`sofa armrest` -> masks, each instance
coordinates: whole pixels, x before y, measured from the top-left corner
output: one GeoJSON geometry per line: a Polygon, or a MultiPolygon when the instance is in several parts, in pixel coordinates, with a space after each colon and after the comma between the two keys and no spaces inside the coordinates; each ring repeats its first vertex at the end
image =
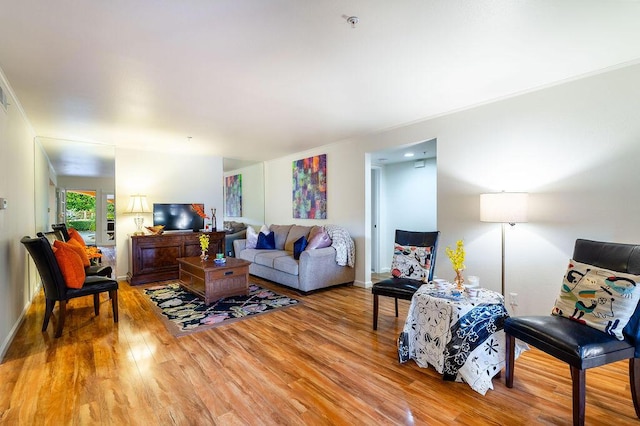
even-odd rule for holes
{"type": "Polygon", "coordinates": [[[246,239],[237,239],[233,241],[233,245],[234,251],[235,254],[239,254],[240,252],[246,248],[246,239]]]}
{"type": "Polygon", "coordinates": [[[246,239],[246,229],[235,233],[225,235],[225,255],[235,257],[235,251],[233,242],[239,239],[246,239]]]}
{"type": "Polygon", "coordinates": [[[306,261],[311,261],[315,262],[319,261],[326,262],[330,261],[337,266],[336,259],[336,250],[332,247],[327,247],[323,248],[309,250],[305,250],[301,253],[300,258],[300,263],[304,263],[306,261]]]}

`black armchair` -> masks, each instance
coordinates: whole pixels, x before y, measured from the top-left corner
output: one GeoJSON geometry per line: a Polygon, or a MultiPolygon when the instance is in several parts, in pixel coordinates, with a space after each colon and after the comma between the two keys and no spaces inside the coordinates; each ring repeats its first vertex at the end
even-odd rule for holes
{"type": "MultiPolygon", "coordinates": [[[[85,274],[88,276],[92,276],[94,275],[106,277],[111,277],[113,271],[111,266],[94,265],[90,265],[85,268],[85,274]]],[[[62,235],[59,231],[53,231],[49,232],[44,232],[46,233],[38,232],[37,235],[39,237],[44,237],[48,240],[51,245],[53,245],[55,240],[65,242],[62,235]]]]}
{"type": "MultiPolygon", "coordinates": [[[[508,388],[513,388],[515,338],[519,339],[570,365],[573,387],[573,425],[583,425],[585,420],[585,382],[587,369],[629,358],[630,387],[636,415],[640,418],[640,309],[637,305],[629,322],[623,330],[624,340],[619,340],[614,336],[581,323],[561,316],[536,316],[512,317],[505,320],[504,329],[506,336],[506,384],[508,388]]],[[[578,262],[621,273],[640,274],[640,245],[600,242],[578,239],[575,245],[573,259],[578,262]]]]}
{"type": "Polygon", "coordinates": [[[70,237],[65,223],[61,223],[59,224],[52,224],[52,230],[62,236],[64,242],[65,242],[69,241],[70,237]]]}
{"type": "Polygon", "coordinates": [[[117,296],[118,282],[109,278],[100,276],[87,276],[82,288],[78,289],[67,288],[62,274],[50,244],[46,237],[42,236],[37,238],[23,237],[20,241],[27,249],[35,263],[42,280],[45,295],[46,305],[42,331],[46,331],[56,302],[59,302],[59,314],[57,320],[55,335],[56,339],[61,336],[65,320],[67,301],[74,298],[90,295],[94,296],[94,308],[95,316],[99,315],[99,293],[108,292],[111,299],[114,322],[118,322],[118,301],[117,296]]]}
{"type": "MultiPolygon", "coordinates": [[[[398,278],[394,277],[378,282],[372,286],[373,302],[373,329],[377,330],[379,304],[379,296],[393,297],[395,301],[395,316],[398,317],[398,299],[411,300],[414,294],[424,282],[420,280],[408,278],[398,278]]],[[[427,232],[416,232],[412,231],[396,230],[395,237],[395,243],[404,246],[431,247],[430,260],[430,267],[428,275],[425,279],[431,281],[434,273],[439,235],[439,231],[427,232]]]]}

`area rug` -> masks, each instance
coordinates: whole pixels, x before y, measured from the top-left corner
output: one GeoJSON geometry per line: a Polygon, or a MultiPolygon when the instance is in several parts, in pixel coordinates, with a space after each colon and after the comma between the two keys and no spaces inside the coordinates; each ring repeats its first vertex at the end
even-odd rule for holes
{"type": "Polygon", "coordinates": [[[171,333],[177,337],[215,327],[254,316],[297,305],[299,301],[253,284],[249,285],[249,295],[243,296],[235,296],[221,299],[207,306],[202,299],[182,289],[177,282],[144,288],[144,292],[150,299],[155,309],[171,333]]]}

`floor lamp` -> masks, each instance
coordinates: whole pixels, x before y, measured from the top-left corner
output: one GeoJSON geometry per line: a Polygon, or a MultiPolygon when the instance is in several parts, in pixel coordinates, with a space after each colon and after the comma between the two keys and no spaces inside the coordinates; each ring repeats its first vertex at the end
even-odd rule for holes
{"type": "Polygon", "coordinates": [[[147,202],[146,195],[141,195],[137,194],[130,197],[129,204],[126,210],[126,213],[132,213],[136,214],[134,221],[136,225],[136,232],[132,235],[145,235],[142,227],[144,220],[142,213],[148,213],[151,211],[149,207],[147,202]]]}
{"type": "Polygon", "coordinates": [[[480,220],[483,222],[501,223],[502,227],[501,231],[501,257],[502,261],[501,270],[501,292],[504,297],[505,293],[505,228],[507,223],[513,226],[517,223],[527,222],[527,215],[528,193],[501,192],[499,193],[488,193],[480,195],[480,220]]]}

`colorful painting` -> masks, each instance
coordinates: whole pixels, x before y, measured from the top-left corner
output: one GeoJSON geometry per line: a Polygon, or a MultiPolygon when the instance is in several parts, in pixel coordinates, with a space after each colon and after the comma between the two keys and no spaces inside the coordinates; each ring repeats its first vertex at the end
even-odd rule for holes
{"type": "Polygon", "coordinates": [[[316,156],[298,160],[293,162],[293,218],[310,219],[327,219],[327,213],[326,162],[326,154],[316,156]]]}
{"type": "Polygon", "coordinates": [[[242,217],[242,174],[230,176],[225,177],[225,216],[230,217],[242,217]]]}

